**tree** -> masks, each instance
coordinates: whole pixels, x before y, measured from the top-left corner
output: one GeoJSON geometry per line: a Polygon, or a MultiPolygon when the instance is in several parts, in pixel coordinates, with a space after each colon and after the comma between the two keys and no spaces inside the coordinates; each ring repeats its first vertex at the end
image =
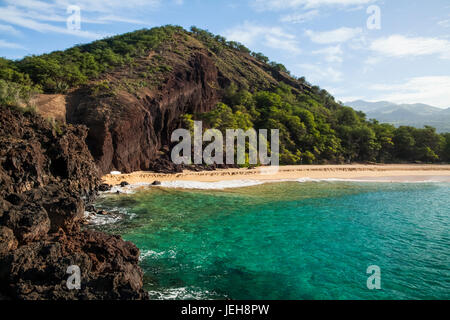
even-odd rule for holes
{"type": "Polygon", "coordinates": [[[258,53],[252,52],[252,56],[256,58],[259,61],[263,63],[267,63],[266,64],[269,62],[269,58],[261,53],[258,53]]]}
{"type": "Polygon", "coordinates": [[[416,144],[415,139],[413,135],[414,128],[405,126],[401,126],[401,127],[395,130],[393,139],[394,145],[394,157],[399,160],[407,161],[411,161],[414,157],[414,152],[416,144]]]}
{"type": "Polygon", "coordinates": [[[443,161],[450,162],[450,133],[447,133],[442,135],[443,139],[442,145],[441,158],[443,161]]]}

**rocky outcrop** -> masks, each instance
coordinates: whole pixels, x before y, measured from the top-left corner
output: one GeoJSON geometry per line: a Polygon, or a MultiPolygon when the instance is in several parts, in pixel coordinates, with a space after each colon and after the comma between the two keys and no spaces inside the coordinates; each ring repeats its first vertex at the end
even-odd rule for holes
{"type": "MultiPolygon", "coordinates": [[[[217,91],[218,71],[213,61],[206,53],[197,52],[187,61],[179,61],[156,89],[145,88],[135,94],[119,89],[113,97],[102,97],[94,100],[83,87],[71,94],[70,110],[67,114],[67,122],[86,125],[90,130],[86,140],[90,150],[98,166],[102,173],[108,173],[115,170],[126,172],[152,169],[152,162],[161,157],[161,150],[169,146],[172,132],[180,126],[180,118],[182,114],[210,111],[218,101],[217,91]]],[[[116,85],[122,80],[118,74],[117,79],[109,77],[108,82],[116,85]]]]}
{"type": "Polygon", "coordinates": [[[85,204],[95,193],[99,184],[99,173],[84,141],[87,135],[87,128],[80,126],[65,125],[59,126],[35,115],[1,107],[0,122],[0,296],[7,299],[139,299],[147,297],[142,288],[142,272],[138,266],[139,251],[132,243],[126,242],[117,237],[91,231],[81,231],[80,222],[83,217],[85,204]],[[67,268],[72,265],[80,267],[81,289],[70,290],[66,285],[68,277],[67,268]]]}
{"type": "Polygon", "coordinates": [[[84,299],[94,300],[101,299],[143,299],[146,295],[142,290],[142,271],[137,267],[139,254],[139,250],[130,242],[125,242],[118,237],[110,236],[94,231],[87,231],[69,235],[62,232],[49,236],[44,240],[27,243],[3,256],[0,268],[0,276],[2,280],[2,294],[14,299],[48,299],[52,300],[61,299],[84,299]],[[81,288],[69,290],[66,283],[71,274],[67,274],[67,268],[72,265],[79,266],[81,273],[81,288]]]}

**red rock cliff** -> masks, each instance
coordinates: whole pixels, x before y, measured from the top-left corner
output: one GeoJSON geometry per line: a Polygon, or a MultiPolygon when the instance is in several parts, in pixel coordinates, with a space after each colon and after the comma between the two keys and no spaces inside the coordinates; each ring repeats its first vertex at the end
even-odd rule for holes
{"type": "MultiPolygon", "coordinates": [[[[124,90],[119,91],[114,97],[108,97],[93,101],[86,93],[86,87],[73,93],[71,98],[73,102],[68,115],[68,122],[86,125],[89,129],[87,143],[96,162],[102,173],[106,173],[115,170],[126,172],[149,169],[152,161],[158,158],[160,149],[169,145],[172,132],[180,126],[180,116],[186,113],[190,113],[210,111],[217,104],[218,71],[212,59],[203,53],[196,53],[185,63],[180,63],[174,67],[175,72],[169,73],[157,90],[143,89],[136,96],[124,90]]],[[[118,81],[111,78],[110,82],[118,81]]]]}

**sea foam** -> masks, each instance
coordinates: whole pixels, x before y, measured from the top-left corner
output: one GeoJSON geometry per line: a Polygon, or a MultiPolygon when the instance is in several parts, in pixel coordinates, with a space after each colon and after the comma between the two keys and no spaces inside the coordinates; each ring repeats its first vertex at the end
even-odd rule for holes
{"type": "Polygon", "coordinates": [[[210,182],[188,181],[170,181],[162,182],[161,186],[168,188],[195,189],[207,189],[218,190],[232,188],[237,188],[255,186],[260,185],[266,182],[258,180],[228,180],[226,181],[210,182]]]}
{"type": "Polygon", "coordinates": [[[151,183],[134,183],[136,184],[132,184],[122,187],[119,185],[113,186],[110,190],[102,192],[99,193],[102,194],[115,194],[119,192],[119,193],[124,194],[131,194],[136,193],[137,189],[144,188],[151,186],[151,183]]]}
{"type": "Polygon", "coordinates": [[[143,189],[151,187],[159,187],[181,189],[215,190],[220,190],[256,186],[268,183],[296,182],[300,183],[317,182],[344,182],[367,183],[438,183],[442,181],[428,179],[408,181],[409,180],[402,180],[401,177],[392,177],[384,179],[357,179],[335,178],[327,178],[317,179],[306,177],[305,178],[270,180],[226,180],[214,182],[188,181],[164,181],[158,186],[154,186],[150,183],[138,183],[132,184],[122,187],[118,185],[113,187],[108,191],[102,192],[102,194],[114,194],[118,193],[125,194],[133,194],[140,189],[143,189]]]}
{"type": "Polygon", "coordinates": [[[101,215],[85,211],[84,216],[91,225],[101,226],[104,225],[116,223],[122,219],[123,218],[119,215],[113,214],[115,215],[101,215]]]}
{"type": "Polygon", "coordinates": [[[208,299],[214,294],[207,290],[203,290],[199,288],[180,287],[178,288],[169,288],[159,291],[153,290],[148,292],[150,299],[155,300],[201,300],[208,299]]]}

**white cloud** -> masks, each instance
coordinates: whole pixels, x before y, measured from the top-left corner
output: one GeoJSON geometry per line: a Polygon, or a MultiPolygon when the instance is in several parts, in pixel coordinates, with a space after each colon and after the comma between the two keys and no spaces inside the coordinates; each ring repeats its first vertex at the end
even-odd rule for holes
{"type": "Polygon", "coordinates": [[[343,62],[343,50],[342,50],[340,45],[336,45],[338,46],[333,46],[318,50],[314,51],[313,50],[313,54],[322,55],[324,55],[327,62],[334,63],[339,63],[343,62]]]}
{"type": "Polygon", "coordinates": [[[9,42],[4,40],[0,39],[0,48],[17,49],[24,49],[24,47],[18,44],[9,42]]]}
{"type": "Polygon", "coordinates": [[[317,8],[323,6],[342,6],[346,7],[348,6],[363,5],[377,1],[375,0],[253,0],[253,6],[258,10],[278,10],[298,8],[300,7],[307,8],[317,8]]]}
{"type": "Polygon", "coordinates": [[[384,100],[396,103],[422,103],[444,108],[450,107],[450,76],[426,76],[424,77],[417,77],[408,79],[405,83],[399,84],[380,84],[372,85],[370,89],[383,92],[376,100],[384,100]]]}
{"type": "Polygon", "coordinates": [[[0,24],[0,33],[6,33],[15,35],[19,35],[20,33],[21,32],[17,30],[13,27],[9,25],[6,25],[0,24]]]}
{"type": "Polygon", "coordinates": [[[374,70],[374,67],[378,64],[383,61],[383,58],[379,56],[368,56],[364,61],[362,71],[363,74],[369,73],[367,72],[374,70]]]}
{"type": "Polygon", "coordinates": [[[128,18],[115,15],[107,15],[105,16],[100,16],[98,19],[86,21],[82,18],[82,22],[94,23],[97,21],[100,23],[111,22],[115,22],[133,24],[147,25],[150,23],[138,19],[128,18]]]}
{"type": "MultiPolygon", "coordinates": [[[[338,96],[333,94],[335,97],[337,101],[342,101],[340,102],[345,103],[360,100],[367,100],[360,96],[338,96]]],[[[331,93],[332,93],[332,91],[328,91],[331,93]]]]}
{"type": "Polygon", "coordinates": [[[260,43],[268,47],[283,50],[295,54],[301,53],[301,50],[294,35],[287,33],[280,27],[269,27],[256,25],[246,22],[244,24],[225,31],[224,34],[227,39],[240,42],[248,46],[251,46],[257,43],[260,43]]]}
{"type": "Polygon", "coordinates": [[[341,71],[337,70],[330,66],[326,67],[322,65],[302,64],[298,65],[299,70],[296,74],[304,75],[307,80],[313,82],[322,82],[324,81],[339,82],[343,80],[343,75],[341,71]]]}
{"type": "Polygon", "coordinates": [[[4,0],[4,2],[14,6],[26,8],[31,10],[48,11],[53,10],[53,5],[50,3],[42,1],[32,0],[4,0]]]}
{"type": "Polygon", "coordinates": [[[381,38],[372,42],[370,49],[380,54],[391,57],[395,57],[418,56],[438,54],[441,58],[450,59],[450,41],[443,39],[435,38],[413,37],[406,37],[402,35],[392,35],[386,38],[381,38]]]}
{"type": "Polygon", "coordinates": [[[281,23],[282,22],[297,23],[303,23],[307,21],[311,20],[320,15],[318,10],[311,10],[304,13],[297,13],[285,15],[280,18],[281,23]]]}
{"type": "MultiPolygon", "coordinates": [[[[160,0],[98,0],[93,1],[91,0],[79,0],[75,1],[71,0],[53,0],[55,6],[61,8],[67,8],[67,6],[75,4],[79,6],[82,11],[91,12],[109,13],[116,12],[122,12],[121,9],[135,9],[139,10],[139,8],[155,8],[159,6],[161,2],[160,0]]],[[[22,0],[25,1],[29,0],[22,0]]]]}
{"type": "Polygon", "coordinates": [[[11,24],[30,29],[40,32],[51,32],[72,35],[92,39],[98,39],[104,37],[105,35],[94,33],[89,31],[77,30],[70,30],[64,27],[61,27],[46,23],[44,23],[22,16],[21,12],[12,7],[2,8],[0,6],[0,20],[4,21],[11,24]]]}
{"type": "Polygon", "coordinates": [[[372,66],[377,64],[382,61],[382,58],[373,56],[369,56],[369,58],[368,56],[364,62],[367,65],[372,65],[372,66]]]}
{"type": "Polygon", "coordinates": [[[439,21],[438,24],[439,25],[446,28],[450,28],[450,19],[444,19],[446,20],[439,21]]]}
{"type": "Polygon", "coordinates": [[[141,7],[152,8],[159,7],[161,0],[100,0],[51,0],[46,2],[35,0],[4,0],[4,2],[13,7],[20,8],[26,12],[34,12],[45,13],[50,15],[58,11],[65,13],[67,7],[71,5],[76,5],[80,7],[83,12],[94,12],[105,13],[122,12],[121,9],[135,9],[141,7]]]}
{"type": "Polygon", "coordinates": [[[320,32],[308,30],[304,33],[314,42],[320,44],[342,43],[352,39],[362,34],[362,28],[351,28],[343,27],[338,29],[327,31],[320,32]]]}
{"type": "Polygon", "coordinates": [[[48,1],[32,0],[3,0],[4,6],[0,6],[0,20],[8,23],[14,25],[44,33],[49,32],[65,34],[91,39],[97,39],[102,38],[108,35],[107,33],[89,31],[84,29],[83,24],[105,24],[117,22],[121,23],[138,24],[145,25],[149,23],[140,19],[136,18],[136,12],[141,12],[140,9],[154,9],[160,5],[161,0],[94,0],[52,0],[48,1]],[[65,23],[69,15],[66,11],[69,5],[76,5],[80,7],[81,11],[82,30],[70,30],[66,27],[65,23]]]}

